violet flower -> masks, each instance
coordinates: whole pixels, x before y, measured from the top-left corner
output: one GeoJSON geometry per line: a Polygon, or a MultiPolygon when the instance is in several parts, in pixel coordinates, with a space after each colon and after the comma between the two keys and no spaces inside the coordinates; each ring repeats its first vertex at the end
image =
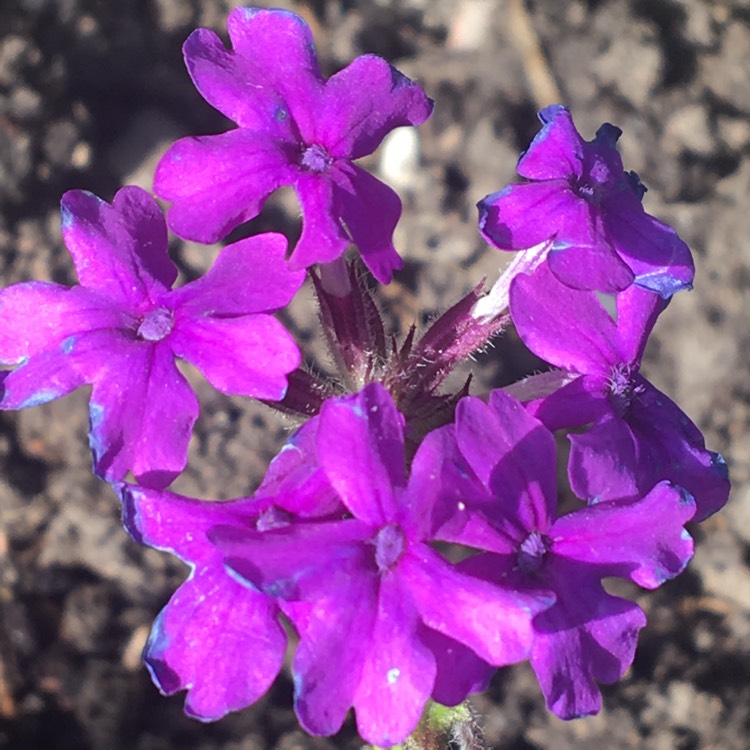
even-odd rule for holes
{"type": "Polygon", "coordinates": [[[210,271],[201,279],[170,291],[178,271],[167,256],[167,230],[157,203],[142,189],[128,186],[117,193],[111,205],[84,191],[69,191],[62,199],[63,233],[81,284],[71,288],[52,283],[27,281],[0,291],[0,362],[19,367],[2,375],[0,409],[18,409],[49,402],[87,383],[93,386],[90,402],[90,442],[96,474],[111,481],[123,478],[130,469],[141,482],[165,486],[184,468],[189,438],[198,413],[198,402],[191,388],[174,363],[180,357],[197,367],[215,388],[225,393],[279,400],[287,389],[286,375],[299,365],[300,353],[291,335],[269,314],[287,304],[301,285],[305,274],[288,270],[284,256],[287,243],[281,235],[267,234],[224,247],[210,271]]]}
{"type": "Polygon", "coordinates": [[[569,110],[562,105],[552,105],[538,113],[544,126],[518,161],[517,172],[530,181],[509,186],[479,202],[479,226],[486,241],[503,250],[524,250],[552,239],[547,262],[553,274],[563,283],[574,288],[614,293],[635,284],[667,298],[679,290],[692,288],[694,266],[689,249],[672,228],[646,213],[641,202],[645,189],[634,172],[626,173],[615,144],[621,134],[620,129],[606,122],[600,127],[593,141],[585,142],[575,128],[569,110]]]}
{"type": "Polygon", "coordinates": [[[520,337],[530,350],[553,365],[581,375],[549,396],[529,404],[527,408],[553,430],[591,425],[585,433],[570,435],[571,449],[569,468],[571,487],[578,496],[593,501],[642,496],[659,481],[668,480],[686,488],[694,497],[697,505],[696,522],[704,519],[722,507],[728,499],[729,483],[726,465],[721,455],[706,450],[703,436],[693,422],[668,398],[638,373],[650,330],[666,303],[654,294],[634,286],[616,296],[617,314],[614,321],[594,294],[570,289],[557,281],[544,265],[530,275],[520,274],[511,285],[510,302],[512,315],[520,337]]]}
{"type": "Polygon", "coordinates": [[[637,501],[610,501],[556,517],[556,453],[553,435],[516,400],[501,391],[493,391],[488,404],[469,396],[457,406],[455,427],[443,428],[443,462],[458,480],[458,492],[447,486],[443,511],[451,510],[437,536],[491,551],[467,559],[458,567],[464,572],[523,591],[554,594],[556,604],[533,618],[534,638],[530,659],[549,708],[564,720],[597,712],[602,704],[597,682],[612,683],[621,678],[633,659],[638,632],[646,623],[645,615],[636,604],[607,593],[601,584],[603,578],[622,577],[652,589],[681,572],[692,554],[693,542],[683,527],[696,510],[691,495],[663,481],[637,501]]]}
{"type": "MultiPolygon", "coordinates": [[[[428,437],[419,449],[408,481],[404,464],[403,419],[380,384],[370,384],[358,395],[327,401],[321,412],[317,436],[318,462],[351,516],[317,523],[295,523],[262,532],[232,525],[208,533],[225,555],[227,566],[249,585],[277,599],[301,637],[294,661],[296,710],[304,729],[313,734],[332,734],[339,729],[350,707],[355,709],[359,732],[366,741],[383,746],[402,742],[416,726],[441,670],[445,681],[446,665],[437,666],[444,659],[452,667],[464,652],[498,666],[526,658],[530,644],[532,616],[553,601],[542,592],[521,593],[462,574],[428,545],[432,538],[432,505],[437,495],[441,456],[428,437]]],[[[461,687],[469,691],[477,681],[462,677],[461,687]]],[[[466,697],[455,687],[450,697],[458,702],[466,697]]]]}
{"type": "Polygon", "coordinates": [[[293,185],[301,205],[304,229],[290,262],[297,270],[338,258],[351,241],[357,245],[364,261],[376,278],[385,284],[403,263],[393,247],[392,234],[401,212],[400,198],[388,187],[352,162],[374,151],[388,132],[399,126],[421,124],[431,114],[432,104],[420,87],[377,56],[363,55],[327,81],[320,74],[310,29],[299,16],[287,11],[237,8],[228,17],[228,30],[233,50],[227,50],[215,33],[207,29],[196,30],[184,44],[185,61],[192,79],[204,99],[239,126],[225,134],[181,139],[169,149],[157,167],[153,188],[159,197],[174,202],[168,213],[169,227],[181,236],[202,242],[216,242],[241,223],[256,216],[267,197],[280,186],[293,185]]]}

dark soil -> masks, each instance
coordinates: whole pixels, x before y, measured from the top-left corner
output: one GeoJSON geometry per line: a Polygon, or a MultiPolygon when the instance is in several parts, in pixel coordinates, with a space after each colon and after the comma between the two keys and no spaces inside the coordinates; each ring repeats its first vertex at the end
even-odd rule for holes
{"type": "MultiPolygon", "coordinates": [[[[648,211],[673,224],[694,250],[698,270],[695,291],[678,295],[660,322],[647,357],[646,374],[681,405],[705,432],[708,447],[726,454],[735,487],[728,509],[695,530],[698,551],[688,573],[654,593],[631,591],[650,616],[634,666],[624,681],[604,689],[606,707],[598,717],[563,724],[546,712],[532,673],[526,665],[501,671],[488,692],[474,699],[489,748],[742,750],[750,746],[750,330],[750,8],[748,0],[311,0],[307,4],[278,0],[272,4],[301,12],[313,27],[325,71],[333,72],[364,51],[382,54],[421,82],[438,104],[432,119],[419,130],[419,166],[400,165],[399,155],[411,142],[398,139],[368,162],[395,181],[406,207],[396,238],[407,267],[381,296],[397,326],[422,323],[508,260],[484,245],[476,230],[476,201],[513,180],[515,160],[537,129],[535,110],[556,100],[568,103],[585,138],[606,120],[623,127],[621,148],[627,168],[636,170],[650,190],[645,199],[648,211]]],[[[122,530],[115,495],[91,476],[86,436],[88,393],[79,392],[48,406],[0,415],[0,750],[248,750],[359,747],[351,725],[336,739],[310,739],[299,730],[291,709],[291,681],[283,676],[263,701],[212,726],[182,716],[182,697],[161,698],[139,660],[152,618],[186,574],[183,566],[166,555],[137,546],[122,530]]],[[[3,0],[0,10],[0,266],[4,285],[33,278],[73,283],[72,266],[61,242],[58,204],[62,191],[81,187],[110,200],[121,184],[149,187],[157,156],[180,135],[221,132],[228,124],[196,94],[182,65],[180,45],[192,29],[203,24],[221,31],[232,2],[218,0],[3,0]]],[[[190,467],[175,489],[198,497],[229,498],[251,492],[290,426],[264,407],[219,395],[191,373],[203,410],[190,453],[190,467]]],[[[509,336],[478,361],[476,389],[507,383],[535,365],[509,336]]],[[[302,294],[287,315],[311,358],[324,356],[309,294],[302,294]]],[[[297,209],[288,192],[279,195],[249,229],[298,232],[297,209]]],[[[186,279],[209,266],[212,250],[174,240],[173,249],[186,279]]]]}

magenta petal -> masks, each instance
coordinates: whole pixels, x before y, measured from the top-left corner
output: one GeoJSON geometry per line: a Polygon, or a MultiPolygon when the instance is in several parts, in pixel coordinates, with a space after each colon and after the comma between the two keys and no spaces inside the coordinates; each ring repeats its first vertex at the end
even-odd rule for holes
{"type": "Polygon", "coordinates": [[[543,398],[526,403],[525,407],[529,414],[540,420],[552,432],[561,429],[570,429],[598,421],[611,413],[611,406],[606,396],[607,380],[604,376],[595,375],[591,376],[584,375],[578,377],[558,390],[543,398]]]}
{"type": "Polygon", "coordinates": [[[318,457],[327,477],[343,502],[357,518],[376,526],[394,520],[398,509],[395,490],[405,486],[403,419],[385,388],[373,382],[356,395],[327,401],[321,410],[318,434],[318,457]]]}
{"type": "Polygon", "coordinates": [[[565,180],[554,180],[543,182],[511,185],[479,201],[479,229],[487,242],[502,250],[518,250],[527,249],[553,238],[557,235],[566,216],[572,212],[582,224],[581,229],[588,225],[588,220],[581,201],[574,195],[565,180]]]}
{"type": "Polygon", "coordinates": [[[502,507],[497,508],[497,515],[518,520],[524,528],[546,528],[555,514],[557,500],[555,462],[555,445],[553,436],[540,422],[529,415],[518,401],[500,390],[491,392],[488,406],[478,398],[466,397],[459,402],[456,412],[456,438],[462,454],[467,460],[475,473],[496,498],[502,498],[502,507]]]}
{"type": "Polygon", "coordinates": [[[272,134],[286,141],[294,137],[293,124],[283,97],[252,61],[232,51],[228,51],[217,35],[209,29],[197,29],[188,38],[183,47],[185,62],[190,75],[196,87],[206,101],[231,120],[242,127],[268,135],[272,134]]]}
{"type": "Polygon", "coordinates": [[[646,588],[653,589],[682,572],[693,554],[693,541],[683,527],[695,514],[695,503],[689,493],[667,482],[661,482],[642,499],[636,502],[611,502],[601,503],[573,512],[558,519],[548,534],[555,540],[552,547],[554,554],[598,566],[602,575],[625,577],[646,588]]]}
{"type": "Polygon", "coordinates": [[[691,289],[695,271],[692,256],[688,247],[671,227],[645,213],[639,201],[634,197],[629,201],[622,201],[619,194],[616,200],[611,200],[606,207],[605,219],[609,237],[615,249],[632,270],[637,285],[667,299],[676,292],[685,289],[691,289]]]}
{"type": "Polygon", "coordinates": [[[594,293],[570,289],[558,281],[546,266],[542,265],[531,274],[521,274],[513,280],[510,291],[510,306],[512,316],[520,337],[533,352],[551,364],[579,373],[609,375],[611,368],[622,361],[614,345],[616,338],[616,325],[594,293]]]}
{"type": "Polygon", "coordinates": [[[553,105],[545,108],[538,115],[544,126],[518,161],[517,170],[520,175],[528,179],[545,180],[580,177],[583,172],[583,164],[586,145],[576,129],[569,111],[565,106],[553,105]]]}
{"type": "Polygon", "coordinates": [[[116,328],[126,326],[129,316],[108,300],[90,290],[79,287],[71,288],[48,282],[31,281],[10,286],[0,291],[0,363],[7,365],[19,364],[38,353],[59,347],[65,339],[80,332],[100,328],[116,328]]]}
{"type": "Polygon", "coordinates": [[[173,554],[192,564],[203,565],[217,557],[217,547],[207,539],[206,533],[215,526],[240,525],[246,527],[253,525],[259,513],[267,504],[249,499],[243,499],[227,502],[209,502],[185,497],[168,491],[149,488],[119,482],[113,485],[121,500],[123,524],[136,541],[173,554]]]}
{"type": "Polygon", "coordinates": [[[437,667],[432,699],[445,706],[455,706],[463,702],[471,693],[482,692],[487,688],[496,669],[478,657],[472,650],[456,641],[430,628],[422,628],[422,639],[434,654],[437,667]]]}
{"type": "Polygon", "coordinates": [[[330,577],[327,596],[318,597],[313,603],[283,608],[299,632],[300,642],[294,657],[293,668],[295,683],[295,710],[302,725],[310,734],[331,735],[339,730],[354,700],[363,671],[367,645],[371,637],[377,610],[377,593],[374,579],[360,575],[349,575],[343,568],[339,574],[330,577]]]}
{"type": "Polygon", "coordinates": [[[627,418],[637,446],[638,464],[638,476],[641,488],[647,489],[659,480],[666,479],[685,488],[694,496],[698,508],[693,520],[702,521],[721,508],[728,500],[730,485],[726,463],[720,455],[706,450],[703,435],[678,406],[644,379],[639,377],[640,391],[627,418]]]}
{"type": "Polygon", "coordinates": [[[154,181],[154,191],[160,198],[174,202],[168,212],[169,228],[182,237],[204,243],[213,243],[223,238],[235,227],[257,215],[267,197],[280,186],[293,183],[294,171],[290,166],[296,146],[275,139],[256,131],[237,129],[223,134],[179,139],[165,154],[157,166],[154,181]]]}
{"type": "Polygon", "coordinates": [[[587,566],[559,558],[554,561],[553,581],[559,599],[553,607],[537,616],[534,621],[535,636],[530,661],[535,672],[549,709],[560,718],[571,719],[597,713],[601,707],[601,695],[596,682],[609,684],[618,681],[633,661],[639,630],[646,625],[645,615],[637,605],[606,593],[598,580],[594,580],[587,566]]]}
{"type": "Polygon", "coordinates": [[[313,601],[330,595],[329,589],[336,586],[335,581],[345,576],[366,577],[374,572],[374,548],[362,543],[372,535],[371,528],[356,520],[350,520],[322,523],[291,523],[261,531],[254,528],[238,528],[234,525],[213,527],[209,532],[209,538],[223,554],[227,568],[244,580],[275,597],[289,601],[313,601]]]}
{"type": "Polygon", "coordinates": [[[135,186],[129,186],[118,191],[111,206],[91,193],[75,190],[66,192],[61,200],[62,216],[62,230],[65,243],[73,258],[80,283],[84,286],[102,293],[130,309],[137,308],[148,300],[154,301],[170,288],[177,275],[177,269],[168,257],[166,225],[161,211],[154,199],[145,191],[135,186]]]}
{"type": "Polygon", "coordinates": [[[360,253],[363,261],[376,279],[385,284],[390,282],[394,270],[402,268],[403,262],[393,246],[393,234],[401,213],[401,201],[393,190],[367,172],[354,165],[340,162],[333,169],[334,186],[333,190],[334,210],[360,253]]]}
{"type": "Polygon", "coordinates": [[[304,142],[311,142],[314,136],[314,122],[319,115],[323,85],[315,52],[314,43],[310,29],[301,17],[289,11],[276,9],[235,8],[228,17],[227,25],[230,39],[235,52],[241,59],[241,64],[250,85],[245,95],[251,99],[256,96],[256,87],[263,87],[260,96],[267,97],[270,89],[288,106],[288,112],[276,110],[273,117],[280,119],[290,115],[304,142]]]}
{"type": "Polygon", "coordinates": [[[637,440],[627,422],[612,415],[593,426],[586,433],[570,435],[571,449],[568,468],[568,474],[571,488],[577,496],[590,502],[620,498],[634,498],[639,496],[641,488],[638,466],[640,461],[637,440]]]}
{"type": "Polygon", "coordinates": [[[96,473],[109,481],[121,480],[130,469],[141,483],[157,487],[167,486],[184,468],[187,460],[187,447],[199,409],[197,400],[187,381],[176,368],[171,350],[164,344],[133,343],[122,350],[102,367],[101,375],[94,385],[90,403],[90,430],[89,437],[96,473]]]}
{"type": "Polygon", "coordinates": [[[473,473],[456,444],[454,425],[450,424],[432,431],[422,441],[412,462],[408,488],[403,501],[408,507],[408,524],[414,538],[422,540],[434,538],[437,530],[441,528],[455,516],[462,516],[451,527],[461,528],[465,520],[467,504],[475,505],[478,500],[491,501],[485,488],[473,473]]]}
{"type": "Polygon", "coordinates": [[[184,706],[187,714],[204,721],[215,721],[231,711],[242,709],[258,700],[273,683],[282,665],[287,639],[277,617],[276,607],[269,598],[234,581],[224,572],[217,561],[216,565],[198,569],[177,591],[156,619],[144,653],[144,659],[154,681],[164,694],[171,695],[181,690],[189,690],[184,706]]]}
{"type": "Polygon", "coordinates": [[[434,655],[418,636],[418,616],[408,588],[404,586],[400,575],[386,574],[380,578],[376,616],[371,633],[359,643],[365,654],[361,677],[354,696],[354,703],[359,734],[367,742],[383,748],[404,741],[417,725],[433,688],[436,670],[434,655]]]}
{"type": "Polygon", "coordinates": [[[317,142],[335,158],[357,159],[373,152],[388,133],[395,127],[420,124],[428,118],[432,110],[432,103],[418,84],[403,75],[382,58],[372,55],[364,55],[357,58],[346,67],[330,78],[326,85],[320,112],[318,116],[319,124],[316,131],[317,142]]]}
{"type": "Polygon", "coordinates": [[[287,246],[286,237],[275,233],[263,233],[227,246],[221,250],[212,266],[203,276],[169,293],[169,303],[179,316],[211,315],[232,316],[276,311],[289,303],[304,281],[304,273],[289,270],[285,257],[287,246]]]}
{"type": "Polygon", "coordinates": [[[271,400],[282,400],[287,390],[287,375],[299,366],[301,359],[299,350],[291,334],[272,316],[259,314],[232,318],[198,317],[177,322],[168,342],[175,355],[194,365],[216,389],[224,393],[271,400]]]}
{"type": "Polygon", "coordinates": [[[409,589],[425,625],[471,648],[481,658],[496,667],[516,662],[528,657],[532,639],[531,618],[552,603],[548,597],[515,591],[466,574],[459,571],[427,547],[420,547],[418,558],[416,552],[405,556],[399,563],[399,572],[408,583],[409,589]]]}
{"type": "Polygon", "coordinates": [[[0,381],[0,409],[14,410],[32,407],[51,401],[66,395],[81,386],[86,382],[73,361],[61,348],[40,352],[12,372],[2,372],[2,381],[0,381]]]}
{"type": "Polygon", "coordinates": [[[622,362],[639,366],[650,334],[658,317],[666,308],[668,301],[653,292],[642,289],[636,283],[616,296],[617,313],[617,336],[619,343],[618,347],[622,362]]]}
{"type": "Polygon", "coordinates": [[[602,237],[595,237],[590,244],[568,244],[565,240],[553,245],[547,257],[550,271],[565,285],[574,289],[595,290],[609,294],[620,292],[630,286],[634,280],[634,273],[613,250],[606,239],[602,237]]]}
{"type": "Polygon", "coordinates": [[[303,218],[302,233],[294,249],[289,266],[294,269],[304,269],[316,263],[328,262],[340,256],[352,241],[341,221],[339,209],[334,204],[335,187],[329,176],[322,174],[313,174],[301,173],[296,178],[295,187],[300,203],[303,218]]]}
{"type": "Polygon", "coordinates": [[[327,515],[337,511],[344,513],[344,509],[319,464],[316,451],[319,417],[313,417],[306,422],[291,436],[271,463],[262,481],[255,494],[255,498],[268,498],[277,506],[289,512],[302,517],[314,517],[327,515]]]}

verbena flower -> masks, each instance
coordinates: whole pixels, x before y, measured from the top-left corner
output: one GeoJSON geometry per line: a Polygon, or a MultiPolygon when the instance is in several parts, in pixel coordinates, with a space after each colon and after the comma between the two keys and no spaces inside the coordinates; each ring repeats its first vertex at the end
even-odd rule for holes
{"type": "Polygon", "coordinates": [[[296,270],[335,259],[353,241],[374,276],[386,284],[402,262],[392,244],[392,234],[401,212],[401,201],[391,189],[352,162],[374,151],[387,133],[397,126],[421,124],[431,114],[432,104],[420,87],[378,57],[366,54],[326,81],[320,74],[310,30],[301,18],[287,11],[237,8],[227,18],[232,49],[228,51],[213,31],[200,28],[189,37],[184,46],[185,61],[193,81],[204,99],[238,125],[237,129],[219,135],[183,138],[171,147],[158,165],[153,186],[157,196],[173,202],[168,215],[170,227],[179,235],[202,242],[214,242],[245,221],[257,215],[265,199],[280,186],[293,185],[301,205],[304,226],[291,261],[296,270]]]}
{"type": "Polygon", "coordinates": [[[611,683],[621,678],[633,659],[638,631],[647,623],[638,605],[605,592],[603,578],[620,577],[652,589],[681,572],[692,555],[693,542],[683,527],[696,510],[693,500],[685,491],[663,482],[635,501],[610,501],[557,517],[556,456],[554,437],[540,422],[528,414],[518,401],[501,391],[493,391],[487,404],[474,397],[463,398],[457,408],[455,427],[443,427],[443,464],[454,479],[442,498],[444,521],[437,536],[490,551],[461,562],[460,570],[521,591],[553,594],[556,603],[533,618],[534,637],[530,659],[550,710],[565,720],[599,711],[602,700],[596,682],[611,683]]]}
{"type": "Polygon", "coordinates": [[[616,319],[612,318],[594,294],[570,289],[557,281],[547,267],[541,266],[532,275],[520,274],[511,285],[510,300],[512,315],[521,339],[536,354],[553,365],[581,375],[577,379],[543,399],[531,403],[528,409],[553,430],[591,425],[584,433],[570,435],[571,449],[569,468],[571,486],[576,495],[593,501],[641,496],[660,480],[669,480],[686,488],[694,496],[698,510],[695,520],[702,520],[723,506],[728,499],[729,485],[726,464],[720,455],[707,450],[701,432],[679,407],[644,378],[639,371],[645,345],[656,319],[667,304],[656,295],[634,286],[616,296],[616,319]]]}
{"type": "Polygon", "coordinates": [[[692,287],[694,267],[689,249],[672,228],[646,213],[641,202],[645,189],[634,172],[625,173],[615,144],[622,131],[608,122],[600,127],[593,141],[585,142],[575,128],[569,109],[555,104],[538,113],[544,126],[518,161],[517,172],[529,182],[509,186],[479,202],[479,227],[488,242],[503,250],[523,250],[552,239],[547,261],[553,274],[563,283],[577,289],[597,290],[608,293],[624,290],[633,283],[667,298],[677,291],[692,287]]]}
{"type": "Polygon", "coordinates": [[[126,525],[138,540],[173,552],[192,565],[194,572],[159,617],[145,654],[156,682],[166,692],[189,689],[189,712],[210,719],[237,708],[240,696],[250,696],[250,688],[225,683],[250,679],[254,687],[268,682],[276,665],[272,658],[259,675],[242,661],[255,659],[255,650],[239,649],[246,616],[258,631],[245,636],[277,643],[269,607],[273,601],[297,629],[300,639],[293,663],[296,711],[303,726],[314,735],[336,733],[352,706],[364,740],[383,746],[402,742],[417,724],[432,693],[453,704],[464,700],[469,691],[484,686],[486,664],[501,665],[527,658],[531,642],[531,618],[553,602],[544,592],[520,592],[461,573],[431,547],[434,503],[440,488],[440,450],[427,438],[418,452],[408,479],[404,459],[403,420],[383,386],[371,384],[357,395],[326,401],[314,430],[276,459],[273,475],[254,499],[205,504],[158,490],[119,485],[126,525]],[[246,587],[237,614],[225,605],[241,582],[246,587]],[[335,507],[314,476],[321,469],[340,504],[335,507]],[[210,662],[212,679],[226,682],[211,691],[197,668],[210,662]],[[207,629],[205,642],[193,637],[194,617],[207,629]],[[300,498],[289,492],[296,478],[303,488],[300,498]],[[214,595],[217,601],[213,622],[207,621],[214,595]],[[294,480],[283,481],[285,466],[294,480]],[[307,450],[314,440],[315,455],[307,450]]]}
{"type": "Polygon", "coordinates": [[[188,441],[199,410],[196,396],[174,362],[179,357],[196,366],[217,389],[225,393],[269,399],[282,399],[287,387],[286,375],[300,364],[300,353],[291,335],[269,314],[287,304],[300,286],[305,274],[288,270],[284,256],[287,243],[281,235],[264,235],[224,247],[210,271],[203,278],[171,291],[178,271],[167,255],[167,233],[164,219],[155,201],[139,187],[123,187],[110,205],[88,192],[70,191],[62,199],[63,233],[81,284],[71,288],[52,283],[30,282],[13,285],[0,292],[0,362],[19,367],[2,375],[0,409],[21,409],[58,398],[87,383],[93,386],[90,402],[90,443],[96,473],[109,480],[122,479],[130,469],[141,482],[166,486],[185,466],[188,441]]]}

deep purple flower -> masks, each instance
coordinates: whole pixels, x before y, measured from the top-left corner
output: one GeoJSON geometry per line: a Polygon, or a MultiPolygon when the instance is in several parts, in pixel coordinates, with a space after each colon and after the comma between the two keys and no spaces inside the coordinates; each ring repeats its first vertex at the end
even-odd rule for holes
{"type": "Polygon", "coordinates": [[[185,467],[188,443],[199,406],[191,388],[174,363],[180,357],[197,367],[217,390],[227,393],[276,400],[283,398],[287,386],[286,375],[299,365],[300,353],[291,335],[269,314],[287,304],[300,286],[305,274],[288,270],[284,256],[287,244],[281,235],[266,234],[225,247],[205,277],[170,291],[178,271],[167,255],[167,230],[157,203],[142,189],[128,186],[117,193],[111,206],[86,191],[69,191],[62,199],[63,233],[81,284],[71,288],[52,283],[32,282],[13,285],[0,292],[0,362],[19,366],[3,375],[1,409],[21,409],[58,398],[87,383],[93,386],[90,403],[90,441],[96,473],[109,480],[122,479],[130,469],[141,482],[165,486],[185,467]]]}
{"type": "Polygon", "coordinates": [[[690,494],[663,482],[638,501],[600,503],[557,518],[555,442],[550,432],[511,396],[495,390],[486,404],[474,397],[463,398],[457,408],[455,428],[443,428],[443,463],[456,480],[457,490],[447,484],[443,503],[453,507],[438,534],[444,539],[491,551],[469,558],[459,566],[462,571],[524,591],[554,594],[556,604],[533,618],[534,638],[530,660],[551,711],[565,719],[598,712],[602,702],[596,682],[611,683],[619,680],[632,661],[638,633],[647,620],[637,605],[607,593],[601,583],[604,578],[621,577],[652,589],[681,572],[692,554],[692,541],[683,527],[695,510],[690,494]]]}
{"type": "Polygon", "coordinates": [[[570,486],[578,496],[593,501],[642,496],[658,482],[665,479],[685,487],[694,497],[698,510],[695,520],[702,520],[722,507],[728,499],[729,485],[726,464],[721,456],[705,449],[704,438],[692,421],[668,398],[638,373],[644,348],[657,317],[667,304],[656,295],[633,286],[618,295],[615,321],[594,294],[571,289],[559,283],[543,265],[530,275],[520,274],[511,285],[510,300],[512,315],[521,339],[536,354],[553,365],[581,375],[544,399],[531,403],[527,408],[553,430],[591,425],[585,433],[569,435],[572,446],[569,465],[570,486]]]}
{"type": "Polygon", "coordinates": [[[318,461],[349,514],[343,519],[294,524],[261,532],[232,525],[209,533],[238,577],[278,600],[301,637],[294,661],[296,710],[303,726],[314,735],[336,733],[353,705],[361,736],[368,742],[387,746],[404,740],[416,725],[433,690],[448,700],[459,701],[480,681],[473,674],[478,659],[498,666],[526,658],[530,642],[532,616],[552,602],[543,592],[520,593],[462,574],[429,546],[432,536],[432,506],[439,490],[441,451],[427,438],[416,455],[408,481],[404,464],[403,420],[383,386],[372,384],[356,395],[325,402],[317,434],[318,461]],[[467,673],[455,686],[447,687],[447,668],[461,662],[461,654],[469,656],[467,673]]]}
{"type": "Polygon", "coordinates": [[[641,202],[645,189],[634,172],[626,173],[615,144],[621,133],[620,129],[607,123],[600,127],[593,141],[585,142],[575,128],[569,109],[555,104],[538,113],[544,126],[518,161],[517,172],[529,182],[509,186],[479,202],[480,229],[488,242],[503,250],[523,250],[552,239],[547,263],[555,276],[566,285],[579,289],[617,292],[635,284],[668,298],[675,292],[692,286],[694,267],[689,249],[672,228],[646,213],[641,202]]]}
{"type": "Polygon", "coordinates": [[[299,269],[338,258],[351,241],[358,246],[363,259],[376,278],[385,283],[402,263],[392,244],[392,234],[401,212],[401,201],[392,190],[352,162],[374,151],[387,133],[397,126],[422,124],[433,108],[421,88],[378,57],[366,54],[326,81],[320,74],[310,30],[301,18],[287,11],[237,8],[227,18],[232,50],[227,50],[213,31],[199,28],[183,45],[186,64],[197,89],[209,103],[237,124],[239,128],[220,135],[181,139],[170,148],[157,168],[154,184],[156,194],[173,203],[168,215],[170,227],[179,235],[202,242],[215,242],[241,223],[256,216],[266,198],[280,186],[293,185],[302,207],[303,231],[292,257],[293,268],[299,269]]]}

